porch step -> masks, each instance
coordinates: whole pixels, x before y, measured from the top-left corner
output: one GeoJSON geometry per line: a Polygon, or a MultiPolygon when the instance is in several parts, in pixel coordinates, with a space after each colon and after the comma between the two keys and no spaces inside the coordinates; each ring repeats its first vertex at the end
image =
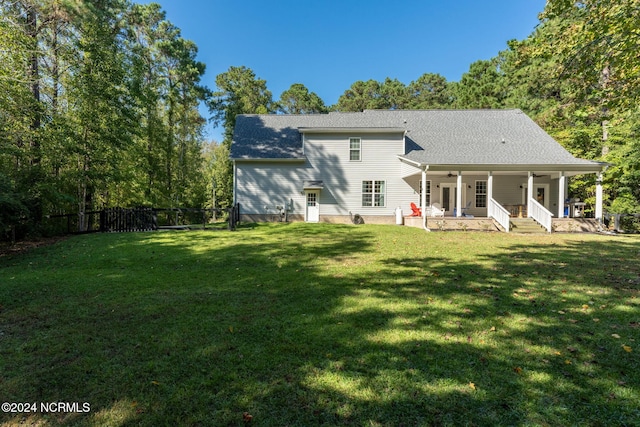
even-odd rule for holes
{"type": "Polygon", "coordinates": [[[511,232],[527,234],[546,234],[547,230],[534,220],[531,218],[510,218],[511,232]]]}

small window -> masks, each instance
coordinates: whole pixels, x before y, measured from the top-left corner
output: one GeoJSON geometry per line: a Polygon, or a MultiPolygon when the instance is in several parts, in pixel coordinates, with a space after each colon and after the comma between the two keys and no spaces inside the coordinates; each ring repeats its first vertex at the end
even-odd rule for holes
{"type": "Polygon", "coordinates": [[[361,159],[361,139],[359,138],[350,138],[350,161],[360,161],[361,159]]]}
{"type": "Polygon", "coordinates": [[[386,185],[385,181],[362,181],[362,207],[385,207],[385,197],[386,185]]]}
{"type": "MultiPolygon", "coordinates": [[[[426,204],[427,206],[431,205],[431,180],[427,180],[426,183],[426,204]]],[[[423,189],[422,188],[422,180],[420,180],[419,183],[419,192],[420,196],[421,198],[423,189]]],[[[420,198],[420,202],[422,199],[420,198]]]]}
{"type": "Polygon", "coordinates": [[[313,192],[309,192],[308,194],[307,192],[307,206],[310,207],[315,207],[317,204],[317,193],[313,192]]]}
{"type": "Polygon", "coordinates": [[[475,181],[475,206],[478,208],[483,208],[487,207],[487,181],[475,181]]]}

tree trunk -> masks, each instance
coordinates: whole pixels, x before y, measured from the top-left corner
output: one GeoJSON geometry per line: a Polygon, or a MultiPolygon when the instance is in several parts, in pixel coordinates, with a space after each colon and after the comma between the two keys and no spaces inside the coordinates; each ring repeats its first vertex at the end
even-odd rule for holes
{"type": "Polygon", "coordinates": [[[91,197],[88,182],[88,173],[90,168],[89,163],[90,161],[88,152],[89,148],[87,143],[88,137],[88,132],[86,127],[83,132],[83,144],[85,152],[84,154],[80,155],[78,167],[80,171],[78,199],[78,231],[83,232],[87,231],[87,225],[88,227],[86,211],[89,206],[91,197]]]}
{"type": "MultiPolygon", "coordinates": [[[[31,184],[34,190],[41,179],[40,173],[41,153],[39,130],[41,126],[40,81],[39,69],[38,40],[38,15],[34,5],[27,10],[27,33],[31,39],[31,45],[32,51],[30,59],[30,66],[29,70],[31,86],[31,90],[33,97],[35,106],[31,123],[30,154],[31,177],[32,181],[31,184]]],[[[42,219],[42,204],[40,195],[36,193],[31,214],[35,223],[40,223],[42,219]]]]}

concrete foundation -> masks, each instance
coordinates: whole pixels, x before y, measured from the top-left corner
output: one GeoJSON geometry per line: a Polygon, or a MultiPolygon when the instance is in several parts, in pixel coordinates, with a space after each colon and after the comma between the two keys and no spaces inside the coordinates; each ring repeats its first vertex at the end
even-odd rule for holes
{"type": "MultiPolygon", "coordinates": [[[[285,217],[278,214],[241,214],[241,222],[285,222],[285,217]]],[[[395,224],[395,216],[391,215],[377,216],[372,216],[360,215],[365,224],[395,224]]],[[[320,215],[320,223],[351,224],[352,220],[350,216],[340,215],[320,215]]],[[[287,215],[287,222],[300,222],[304,221],[304,215],[287,215]]]]}
{"type": "Polygon", "coordinates": [[[599,225],[596,219],[590,218],[563,218],[559,219],[552,219],[552,230],[555,232],[579,233],[590,232],[596,232],[600,231],[599,225]]]}

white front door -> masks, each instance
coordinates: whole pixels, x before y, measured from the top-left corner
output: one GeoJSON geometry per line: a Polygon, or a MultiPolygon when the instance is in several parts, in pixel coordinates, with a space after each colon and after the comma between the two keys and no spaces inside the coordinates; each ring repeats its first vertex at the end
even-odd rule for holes
{"type": "Polygon", "coordinates": [[[319,222],[319,191],[306,191],[306,222],[319,222]]]}

